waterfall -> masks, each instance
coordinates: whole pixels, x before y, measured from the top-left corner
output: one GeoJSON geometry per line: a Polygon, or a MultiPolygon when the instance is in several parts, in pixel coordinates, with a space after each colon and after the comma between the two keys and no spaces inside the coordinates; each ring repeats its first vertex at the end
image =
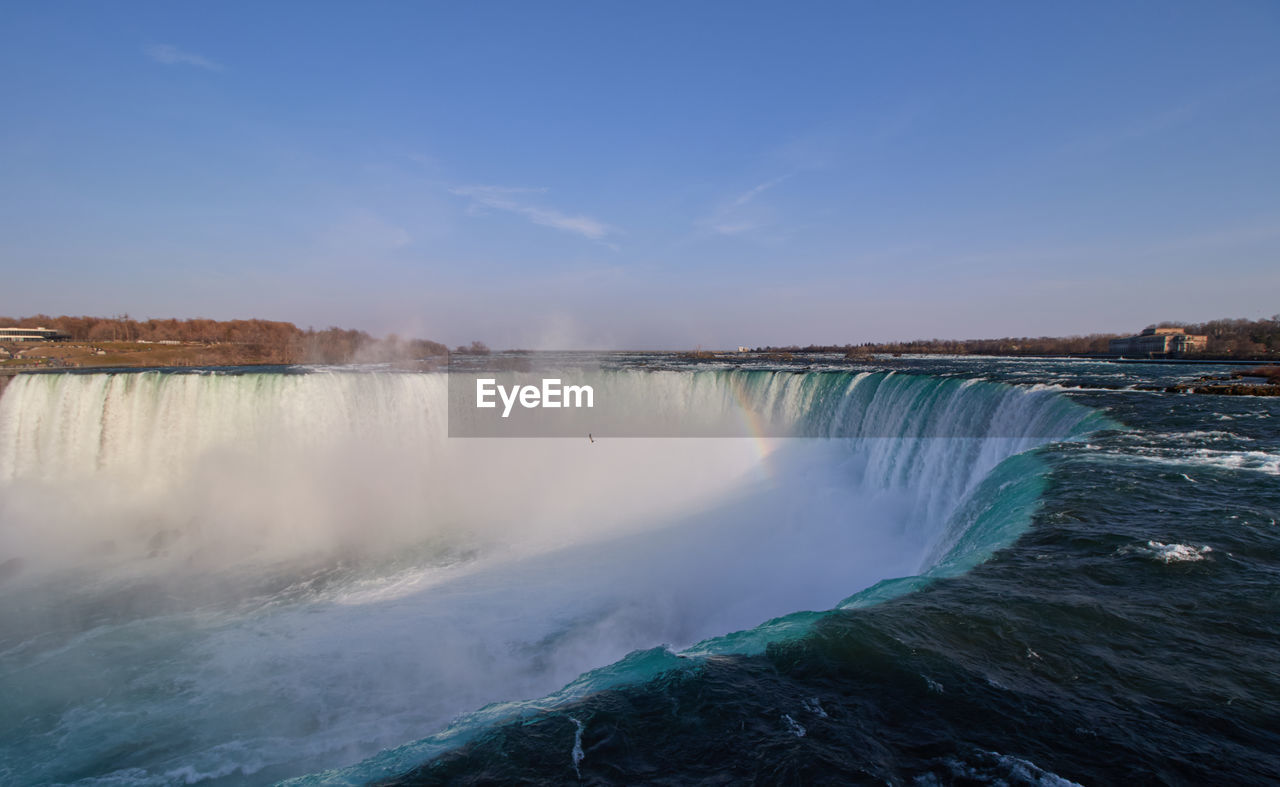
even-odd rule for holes
{"type": "Polygon", "coordinates": [[[542,696],[570,683],[582,691],[653,669],[634,654],[661,645],[703,652],[755,650],[808,611],[865,603],[909,589],[922,577],[961,570],[1017,536],[1034,507],[1044,472],[1029,449],[1087,430],[1095,415],[1053,392],[990,383],[898,374],[595,370],[596,396],[637,412],[658,405],[683,417],[739,426],[744,439],[450,439],[444,374],[379,372],[42,374],[19,376],[0,397],[0,575],[0,694],[13,699],[0,713],[0,761],[23,763],[0,774],[8,782],[70,781],[104,771],[138,784],[225,778],[264,782],[356,760],[439,729],[455,715],[495,702],[542,696]]]}

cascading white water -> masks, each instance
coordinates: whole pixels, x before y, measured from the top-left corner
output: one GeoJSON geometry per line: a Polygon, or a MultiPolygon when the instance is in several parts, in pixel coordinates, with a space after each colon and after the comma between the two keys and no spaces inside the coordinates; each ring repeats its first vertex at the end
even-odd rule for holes
{"type": "Polygon", "coordinates": [[[539,696],[634,649],[666,643],[678,648],[801,609],[825,609],[878,580],[921,572],[966,535],[955,514],[1001,460],[1074,429],[1086,413],[1050,393],[920,377],[623,371],[603,373],[611,395],[662,399],[711,420],[740,402],[814,440],[471,440],[447,438],[445,379],[441,375],[388,373],[39,375],[20,378],[0,398],[0,565],[7,566],[0,610],[0,693],[14,700],[0,711],[0,781],[66,781],[108,775],[122,783],[274,779],[349,761],[436,730],[453,715],[496,700],[539,696]]]}

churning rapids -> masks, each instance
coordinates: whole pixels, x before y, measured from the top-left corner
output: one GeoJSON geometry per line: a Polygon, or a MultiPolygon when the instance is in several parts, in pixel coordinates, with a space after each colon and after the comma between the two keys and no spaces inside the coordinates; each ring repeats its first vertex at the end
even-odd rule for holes
{"type": "Polygon", "coordinates": [[[1045,470],[1034,449],[1106,425],[1100,414],[1052,390],[932,376],[884,373],[621,369],[608,372],[615,395],[665,398],[710,419],[744,408],[791,421],[807,439],[448,439],[444,375],[387,372],[42,374],[17,377],[0,399],[0,780],[7,784],[87,782],[105,784],[264,783],[373,760],[346,775],[334,771],[320,781],[390,776],[525,709],[553,707],[606,687],[643,681],[681,661],[762,652],[767,644],[804,634],[821,611],[869,605],[978,564],[1024,531],[1039,500],[1045,470]]]}

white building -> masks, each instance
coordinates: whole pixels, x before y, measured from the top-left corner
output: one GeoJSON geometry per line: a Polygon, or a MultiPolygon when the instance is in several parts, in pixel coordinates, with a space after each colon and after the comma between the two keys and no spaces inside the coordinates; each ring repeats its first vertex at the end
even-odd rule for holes
{"type": "Polygon", "coordinates": [[[0,342],[28,342],[51,341],[63,341],[70,338],[70,335],[58,330],[38,327],[36,328],[0,328],[0,342]]]}

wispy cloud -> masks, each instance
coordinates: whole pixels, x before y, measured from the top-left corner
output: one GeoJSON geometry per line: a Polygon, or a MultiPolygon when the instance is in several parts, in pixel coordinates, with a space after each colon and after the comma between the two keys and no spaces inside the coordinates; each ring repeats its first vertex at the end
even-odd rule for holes
{"type": "Polygon", "coordinates": [[[796,173],[790,173],[760,183],[740,193],[724,202],[708,217],[698,223],[721,235],[740,235],[763,227],[767,223],[758,218],[759,211],[747,210],[748,206],[761,195],[792,177],[796,173]]]}
{"type": "Polygon", "coordinates": [[[1195,120],[1204,110],[1205,102],[1201,100],[1188,100],[1178,105],[1140,117],[1134,118],[1124,124],[1070,142],[1063,148],[1069,152],[1095,153],[1128,144],[1139,143],[1146,139],[1183,126],[1195,120]]]}
{"type": "Polygon", "coordinates": [[[518,214],[539,225],[580,235],[593,240],[601,240],[617,231],[613,227],[583,214],[571,215],[555,209],[534,204],[529,201],[529,195],[546,193],[546,189],[536,189],[493,186],[463,186],[450,189],[453,194],[469,198],[473,205],[518,214]]]}
{"type": "Polygon", "coordinates": [[[743,221],[734,223],[727,222],[723,223],[715,223],[709,224],[710,228],[716,232],[723,235],[736,235],[748,232],[757,229],[762,225],[756,222],[748,221],[743,221]]]}
{"type": "Polygon", "coordinates": [[[747,204],[761,194],[778,185],[793,175],[787,174],[759,184],[736,197],[731,204],[732,207],[740,207],[747,204]]]}
{"type": "Polygon", "coordinates": [[[1118,118],[1110,127],[1097,129],[1093,134],[1067,142],[1061,149],[1069,153],[1093,153],[1125,145],[1142,144],[1150,138],[1184,129],[1188,126],[1214,118],[1218,118],[1233,105],[1270,99],[1277,83],[1274,76],[1260,74],[1254,78],[1214,84],[1194,93],[1183,96],[1179,102],[1158,107],[1149,106],[1145,109],[1129,108],[1136,113],[1123,120],[1118,118]]]}
{"type": "Polygon", "coordinates": [[[217,72],[225,70],[223,65],[198,54],[183,50],[176,46],[165,44],[156,44],[146,48],[145,53],[153,60],[164,65],[186,65],[217,72]]]}

